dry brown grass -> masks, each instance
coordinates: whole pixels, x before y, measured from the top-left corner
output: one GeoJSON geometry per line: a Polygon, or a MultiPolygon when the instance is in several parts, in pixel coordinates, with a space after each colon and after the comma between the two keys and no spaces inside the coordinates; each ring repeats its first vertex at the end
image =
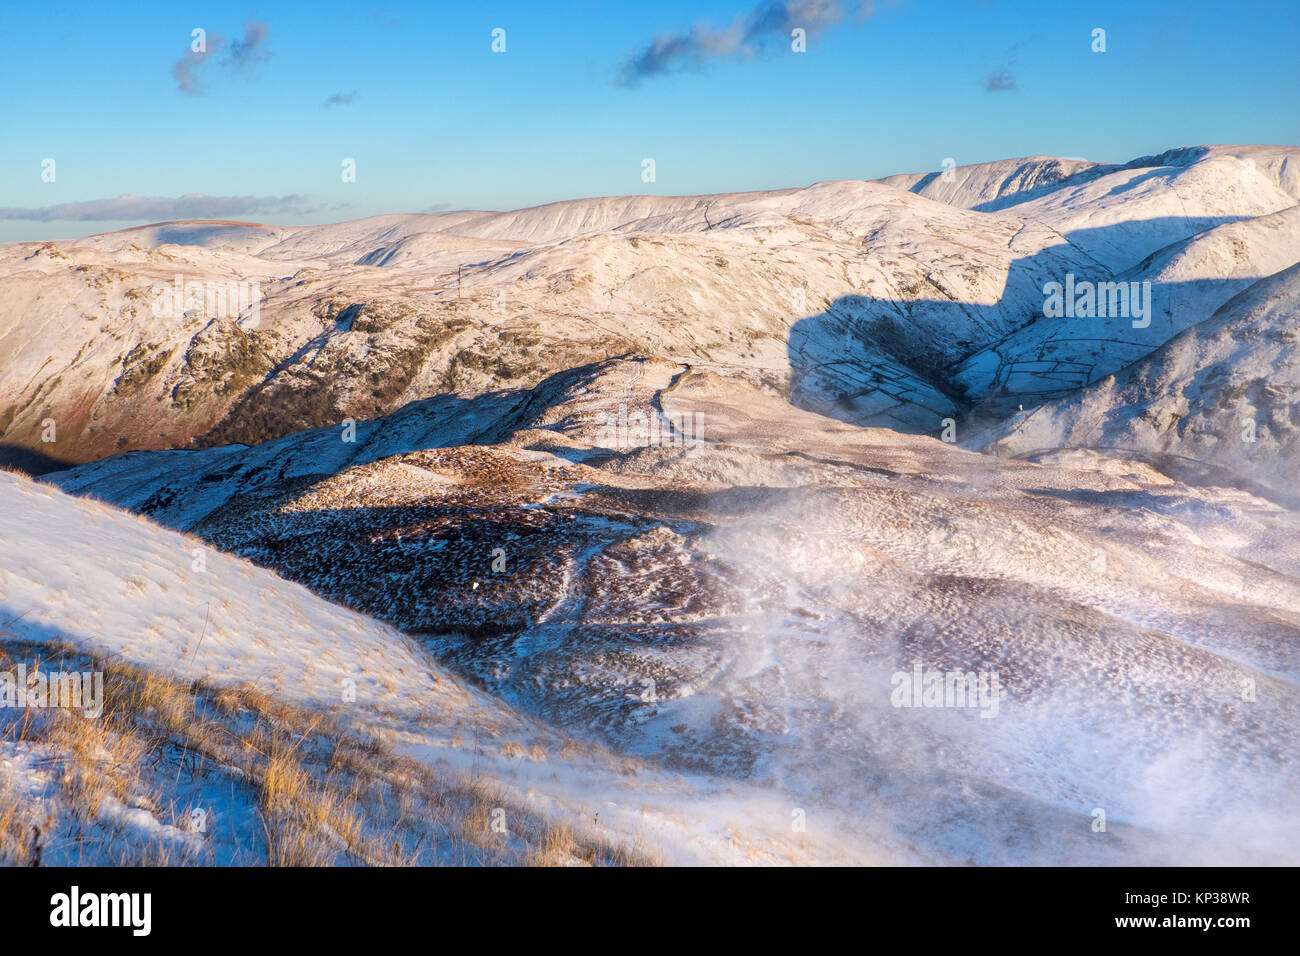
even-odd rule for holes
{"type": "Polygon", "coordinates": [[[13,787],[7,778],[0,776],[0,862],[20,866],[39,866],[41,861],[43,834],[49,829],[50,819],[13,787]]]}
{"type": "Polygon", "coordinates": [[[522,745],[513,741],[508,741],[498,749],[502,756],[508,759],[515,759],[522,758],[526,751],[522,745]]]}
{"type": "Polygon", "coordinates": [[[578,854],[580,849],[575,842],[569,828],[565,825],[560,825],[547,830],[539,844],[529,853],[528,864],[534,866],[562,866],[581,865],[582,861],[578,854]]]}
{"type": "MultiPolygon", "coordinates": [[[[96,826],[108,801],[147,809],[165,823],[186,830],[190,806],[177,807],[164,791],[171,776],[218,780],[238,790],[256,810],[261,832],[244,835],[243,855],[273,866],[463,864],[606,865],[655,865],[657,858],[592,833],[574,834],[515,804],[491,779],[464,774],[440,775],[414,759],[393,754],[382,738],[345,727],[337,715],[304,712],[252,687],[233,688],[181,682],[114,661],[92,661],[68,651],[51,664],[48,648],[8,643],[15,660],[41,661],[46,668],[104,671],[104,714],[97,720],[61,709],[27,710],[0,728],[0,743],[38,747],[56,756],[57,799],[37,802],[14,790],[0,773],[0,864],[40,864],[41,848],[54,832],[77,834],[96,826]],[[498,809],[508,822],[507,833],[495,832],[492,825],[498,809]]],[[[206,856],[161,845],[136,846],[112,836],[90,859],[150,865],[203,863],[206,856]]],[[[501,752],[523,757],[526,749],[506,743],[501,752]]],[[[0,671],[15,666],[0,652],[0,671]]]]}

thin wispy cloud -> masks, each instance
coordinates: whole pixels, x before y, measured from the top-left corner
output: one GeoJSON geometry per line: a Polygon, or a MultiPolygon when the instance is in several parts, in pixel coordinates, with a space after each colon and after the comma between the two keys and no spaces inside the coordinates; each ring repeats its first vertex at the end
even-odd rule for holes
{"type": "Polygon", "coordinates": [[[988,75],[985,80],[985,86],[986,92],[1005,92],[1017,89],[1016,77],[1006,70],[995,70],[988,75]]]}
{"type": "Polygon", "coordinates": [[[338,106],[348,105],[355,101],[357,95],[356,91],[351,91],[346,93],[340,92],[334,94],[329,97],[323,102],[322,106],[328,108],[338,106]]]}
{"type": "Polygon", "coordinates": [[[179,91],[191,95],[200,95],[207,91],[199,76],[199,70],[214,59],[224,48],[227,52],[220,60],[220,65],[229,72],[248,75],[257,64],[268,62],[273,57],[268,47],[269,28],[266,22],[250,18],[245,22],[243,36],[227,43],[220,33],[208,31],[205,38],[205,48],[200,51],[193,50],[193,45],[173,64],[171,72],[179,91]]]}
{"type": "Polygon", "coordinates": [[[195,72],[211,57],[221,50],[224,44],[224,38],[218,33],[209,33],[206,37],[204,50],[196,51],[191,47],[173,65],[172,74],[177,83],[179,91],[191,95],[198,95],[204,92],[204,88],[195,72]]]}
{"type": "Polygon", "coordinates": [[[1015,91],[1019,88],[1019,78],[1020,68],[1019,53],[1033,43],[1035,38],[1031,37],[1020,40],[1011,46],[1003,55],[999,63],[984,77],[983,84],[986,92],[995,93],[1015,91]]]}
{"type": "Polygon", "coordinates": [[[257,64],[271,60],[271,53],[267,47],[269,32],[267,23],[250,18],[244,23],[244,36],[231,42],[229,51],[224,64],[237,71],[246,71],[257,64]]]}
{"type": "Polygon", "coordinates": [[[389,7],[384,6],[374,9],[371,14],[371,20],[378,26],[391,29],[400,26],[400,21],[389,7]]]}
{"type": "Polygon", "coordinates": [[[41,207],[0,207],[0,220],[17,220],[47,222],[58,221],[119,221],[140,220],[159,221],[179,219],[222,219],[253,214],[284,213],[299,213],[310,211],[302,208],[305,197],[296,194],[281,196],[210,196],[202,194],[187,194],[177,197],[143,197],[126,194],[114,198],[65,203],[41,207]]]}
{"type": "MultiPolygon", "coordinates": [[[[686,69],[701,69],[711,61],[729,59],[749,59],[776,45],[777,40],[790,41],[793,29],[802,28],[809,39],[844,22],[846,5],[838,0],[769,0],[736,19],[728,27],[717,29],[705,24],[697,24],[683,31],[660,34],[641,49],[628,56],[619,71],[618,82],[625,86],[633,86],[645,79],[686,69]]],[[[852,6],[859,20],[874,14],[873,0],[860,0],[852,6]]]]}

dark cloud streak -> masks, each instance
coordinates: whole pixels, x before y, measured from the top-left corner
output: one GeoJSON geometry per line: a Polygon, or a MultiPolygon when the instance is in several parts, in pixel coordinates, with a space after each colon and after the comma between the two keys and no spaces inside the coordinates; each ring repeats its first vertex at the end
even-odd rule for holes
{"type": "MultiPolygon", "coordinates": [[[[838,0],[768,0],[733,22],[729,27],[719,30],[700,23],[680,32],[661,34],[640,50],[628,56],[619,71],[619,85],[632,86],[647,78],[687,69],[701,69],[711,60],[753,58],[766,45],[777,39],[789,40],[794,28],[803,28],[810,39],[825,30],[838,26],[844,19],[844,5],[838,0]]],[[[860,0],[854,5],[857,19],[864,19],[874,12],[873,0],[860,0]]]]}
{"type": "Polygon", "coordinates": [[[987,76],[985,82],[986,92],[1002,92],[1017,90],[1017,82],[1016,77],[1006,70],[997,70],[987,76]]]}
{"type": "Polygon", "coordinates": [[[324,101],[322,105],[325,108],[336,106],[348,105],[355,101],[357,95],[356,91],[351,91],[346,93],[340,92],[333,94],[324,101]]]}
{"type": "Polygon", "coordinates": [[[267,23],[249,18],[244,25],[244,37],[231,42],[228,54],[223,65],[240,72],[246,71],[257,64],[271,60],[271,52],[265,47],[270,33],[267,23]]]}

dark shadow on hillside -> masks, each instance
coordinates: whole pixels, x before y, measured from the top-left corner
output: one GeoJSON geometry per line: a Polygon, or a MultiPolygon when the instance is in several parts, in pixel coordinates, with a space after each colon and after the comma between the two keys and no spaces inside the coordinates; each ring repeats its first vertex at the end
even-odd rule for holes
{"type": "Polygon", "coordinates": [[[54,457],[42,451],[11,444],[0,444],[0,468],[21,470],[35,476],[44,475],[74,467],[78,463],[54,457]]]}
{"type": "MultiPolygon", "coordinates": [[[[957,424],[959,440],[1005,419],[1008,415],[1069,394],[1152,353],[1188,325],[1189,319],[1180,315],[1180,302],[1190,303],[1217,286],[1216,307],[1260,277],[1224,282],[1151,283],[1150,327],[1134,330],[1131,318],[1106,319],[1091,317],[1045,319],[1046,283],[1065,284],[1069,273],[1080,283],[1140,282],[1158,252],[1208,228],[1247,217],[1205,217],[1191,220],[1170,217],[1071,232],[1065,242],[1011,262],[997,303],[989,305],[936,297],[907,301],[851,295],[836,299],[824,312],[794,322],[786,345],[791,369],[791,403],[849,423],[940,436],[949,418],[957,424]],[[1132,249],[1130,264],[1120,271],[1102,266],[1095,257],[1128,247],[1132,249]],[[1043,337],[1010,342],[1011,337],[1042,321],[1043,337]]],[[[1212,309],[1196,316],[1197,321],[1211,317],[1212,309]]]]}

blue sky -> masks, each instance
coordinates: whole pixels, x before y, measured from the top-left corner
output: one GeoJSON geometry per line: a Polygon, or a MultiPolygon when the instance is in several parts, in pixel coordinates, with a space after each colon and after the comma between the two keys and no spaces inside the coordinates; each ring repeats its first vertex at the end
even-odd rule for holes
{"type": "Polygon", "coordinates": [[[945,156],[966,163],[1038,153],[1118,162],[1175,146],[1204,143],[1300,143],[1300,6],[1291,1],[1230,4],[1203,2],[1010,2],[1006,0],[878,0],[865,16],[854,0],[656,0],[650,3],[259,2],[246,5],[138,1],[12,4],[0,9],[0,83],[7,92],[0,152],[0,241],[87,235],[196,210],[196,216],[294,224],[443,208],[504,209],[580,196],[746,190],[937,169],[945,156]],[[185,92],[172,68],[189,51],[194,27],[208,31],[210,54],[191,71],[202,92],[185,92]],[[807,53],[792,53],[787,26],[809,20],[807,53]],[[106,202],[124,194],[160,199],[144,208],[106,202]],[[1106,53],[1092,52],[1092,30],[1106,29],[1106,53]],[[491,52],[493,28],[505,29],[506,52],[491,52]],[[342,159],[356,160],[356,182],[341,180],[342,159]],[[656,162],[656,182],[641,181],[645,157],[656,162]],[[44,159],[56,161],[54,182],[41,181],[44,159]],[[629,75],[637,60],[664,72],[629,75]],[[658,36],[661,55],[644,55],[658,36]],[[174,203],[188,193],[212,198],[174,203]]]}

